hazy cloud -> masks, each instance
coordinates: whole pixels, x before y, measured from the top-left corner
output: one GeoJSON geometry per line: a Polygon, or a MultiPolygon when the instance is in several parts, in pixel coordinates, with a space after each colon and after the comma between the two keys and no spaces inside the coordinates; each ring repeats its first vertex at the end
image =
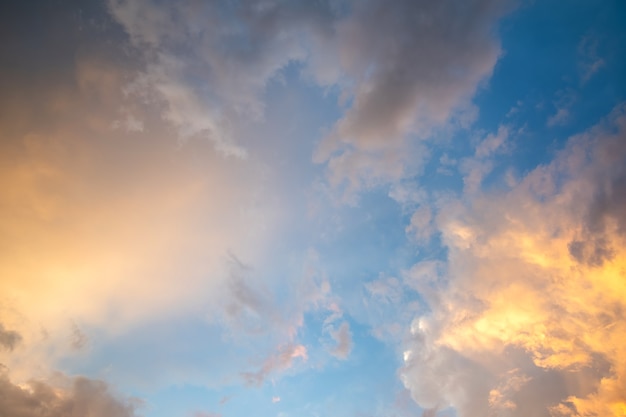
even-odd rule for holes
{"type": "Polygon", "coordinates": [[[586,34],[580,41],[578,45],[578,64],[581,81],[584,85],[592,76],[606,65],[605,60],[600,56],[598,51],[599,47],[599,41],[598,37],[591,34],[586,34]]]}
{"type": "Polygon", "coordinates": [[[293,344],[284,347],[278,352],[267,358],[260,369],[255,372],[246,372],[241,374],[247,384],[258,386],[262,385],[268,377],[278,372],[284,372],[293,366],[294,360],[299,359],[306,362],[308,358],[307,350],[305,346],[298,344],[293,344]]]}
{"type": "Polygon", "coordinates": [[[77,323],[72,323],[72,329],[71,333],[70,340],[71,347],[75,350],[80,350],[84,348],[88,344],[89,340],[88,336],[75,324],[77,323]]]}
{"type": "Polygon", "coordinates": [[[352,335],[350,331],[349,323],[345,321],[335,330],[330,331],[330,334],[336,344],[331,351],[332,355],[340,359],[347,359],[352,349],[353,344],[352,339],[352,335]]]}
{"type": "Polygon", "coordinates": [[[265,106],[261,97],[267,83],[291,62],[305,60],[307,56],[306,34],[328,25],[332,17],[329,2],[289,2],[278,0],[266,2],[247,1],[232,3],[185,1],[175,5],[151,0],[109,0],[110,12],[127,32],[133,45],[141,51],[146,61],[146,69],[129,87],[128,91],[139,96],[155,96],[164,102],[163,117],[174,125],[183,139],[199,135],[210,139],[223,154],[245,158],[247,151],[234,137],[233,127],[238,124],[245,124],[248,119],[262,119],[265,106]]]}
{"type": "Polygon", "coordinates": [[[109,0],[110,12],[127,32],[133,45],[141,50],[147,67],[126,90],[131,94],[155,98],[164,103],[163,117],[175,126],[182,138],[201,136],[208,137],[223,154],[244,157],[247,149],[233,137],[233,128],[249,119],[262,120],[265,106],[262,96],[267,84],[292,62],[301,62],[304,74],[321,86],[337,86],[346,113],[331,129],[317,149],[315,160],[328,164],[329,180],[335,185],[346,184],[350,190],[401,177],[417,170],[425,150],[415,142],[407,147],[406,136],[426,137],[435,130],[451,125],[467,125],[476,115],[471,100],[480,83],[490,75],[500,53],[499,43],[495,33],[496,21],[511,7],[508,1],[476,0],[462,7],[454,0],[434,3],[407,1],[394,2],[394,8],[379,0],[364,2],[352,1],[288,2],[277,0],[267,2],[205,3],[186,1],[175,6],[151,0],[109,0]]]}
{"type": "Polygon", "coordinates": [[[61,377],[65,387],[54,386],[44,381],[32,381],[25,385],[15,385],[3,373],[0,377],[0,415],[15,417],[66,417],[70,416],[115,417],[131,417],[136,415],[135,410],[138,404],[136,400],[120,399],[115,396],[104,382],[81,377],[73,378],[61,377]]]}
{"type": "Polygon", "coordinates": [[[0,347],[5,349],[11,351],[19,344],[22,339],[21,335],[18,332],[6,329],[5,329],[4,325],[0,323],[0,347]]]}
{"type": "MultiPolygon", "coordinates": [[[[129,54],[121,27],[113,22],[102,4],[87,2],[70,11],[55,3],[10,8],[12,14],[2,15],[3,27],[11,28],[10,17],[26,23],[35,19],[40,30],[31,33],[15,27],[19,40],[9,36],[3,44],[3,58],[13,63],[0,80],[2,124],[0,139],[0,225],[4,250],[0,252],[0,299],[0,321],[21,335],[23,349],[16,349],[8,361],[12,379],[21,382],[47,369],[62,357],[86,345],[83,330],[74,327],[68,339],[68,324],[75,318],[86,328],[97,328],[102,339],[119,334],[146,320],[212,307],[206,314],[215,315],[219,297],[229,277],[228,252],[232,251],[253,264],[268,245],[258,243],[268,233],[278,236],[273,217],[283,210],[277,206],[272,183],[268,181],[267,168],[257,160],[227,160],[205,141],[191,140],[180,146],[176,132],[159,116],[163,104],[127,93],[128,84],[143,66],[141,54],[129,54]],[[130,125],[115,125],[118,120],[131,120],[130,125]]],[[[15,347],[17,338],[5,333],[0,349],[15,347]]],[[[247,306],[246,289],[235,285],[232,292],[247,306]]]]}

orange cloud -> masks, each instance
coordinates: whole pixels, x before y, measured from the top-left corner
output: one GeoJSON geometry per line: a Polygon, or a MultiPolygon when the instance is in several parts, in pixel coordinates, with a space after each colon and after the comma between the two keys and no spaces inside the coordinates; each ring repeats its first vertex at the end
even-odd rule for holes
{"type": "Polygon", "coordinates": [[[72,343],[68,338],[75,319],[113,334],[126,330],[143,319],[207,309],[217,299],[229,272],[228,252],[252,262],[261,257],[280,210],[265,196],[270,192],[260,162],[225,159],[206,141],[190,141],[181,146],[167,125],[158,118],[160,103],[145,103],[123,95],[130,68],[96,49],[90,54],[78,56],[72,71],[75,83],[69,86],[49,78],[45,88],[37,92],[23,91],[28,97],[17,99],[10,89],[0,102],[0,109],[11,117],[2,119],[0,150],[0,277],[0,323],[20,333],[24,341],[4,361],[18,381],[45,373],[50,361],[67,351],[72,343]],[[143,129],[129,128],[124,120],[139,120],[143,129]]]}
{"type": "Polygon", "coordinates": [[[528,415],[538,412],[562,416],[623,416],[626,408],[626,300],[626,153],[626,109],[622,107],[615,110],[607,122],[573,138],[551,164],[537,168],[506,194],[482,194],[467,203],[449,201],[443,205],[436,220],[449,251],[447,273],[442,276],[442,296],[431,304],[433,313],[415,320],[412,332],[414,340],[406,354],[403,380],[417,401],[427,407],[450,405],[457,408],[461,416],[484,415],[528,415]]]}

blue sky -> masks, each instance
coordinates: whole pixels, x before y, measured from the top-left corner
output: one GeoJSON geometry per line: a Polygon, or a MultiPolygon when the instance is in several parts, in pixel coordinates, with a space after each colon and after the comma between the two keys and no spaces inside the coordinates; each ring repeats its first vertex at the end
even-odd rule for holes
{"type": "Polygon", "coordinates": [[[333,416],[341,417],[624,416],[626,412],[626,351],[624,347],[626,296],[626,7],[621,1],[441,1],[323,0],[215,1],[93,0],[3,4],[0,10],[0,232],[0,416],[43,416],[144,417],[333,416]]]}

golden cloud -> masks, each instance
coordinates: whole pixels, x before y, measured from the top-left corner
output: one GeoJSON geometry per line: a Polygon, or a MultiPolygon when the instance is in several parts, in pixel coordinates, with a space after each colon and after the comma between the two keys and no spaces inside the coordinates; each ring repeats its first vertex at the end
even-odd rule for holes
{"type": "Polygon", "coordinates": [[[440,209],[437,222],[449,251],[447,272],[442,297],[431,304],[432,314],[417,319],[413,327],[414,339],[401,375],[417,401],[427,406],[455,406],[461,416],[484,415],[525,415],[588,416],[623,416],[626,409],[626,240],[626,108],[616,108],[607,121],[583,134],[572,138],[551,164],[535,169],[508,192],[484,194],[468,202],[449,202],[440,209]],[[421,373],[444,381],[427,381],[437,388],[429,393],[418,379],[421,373]],[[559,388],[544,386],[546,375],[552,376],[559,388]],[[514,379],[521,382],[503,389],[503,384],[514,379]]]}

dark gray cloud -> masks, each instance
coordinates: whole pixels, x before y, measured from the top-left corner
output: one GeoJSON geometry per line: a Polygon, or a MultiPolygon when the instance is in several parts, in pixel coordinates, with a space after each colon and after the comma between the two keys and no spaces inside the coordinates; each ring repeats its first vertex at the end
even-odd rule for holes
{"type": "Polygon", "coordinates": [[[5,349],[11,351],[19,344],[22,339],[21,335],[18,332],[6,329],[0,322],[0,347],[5,349]]]}

